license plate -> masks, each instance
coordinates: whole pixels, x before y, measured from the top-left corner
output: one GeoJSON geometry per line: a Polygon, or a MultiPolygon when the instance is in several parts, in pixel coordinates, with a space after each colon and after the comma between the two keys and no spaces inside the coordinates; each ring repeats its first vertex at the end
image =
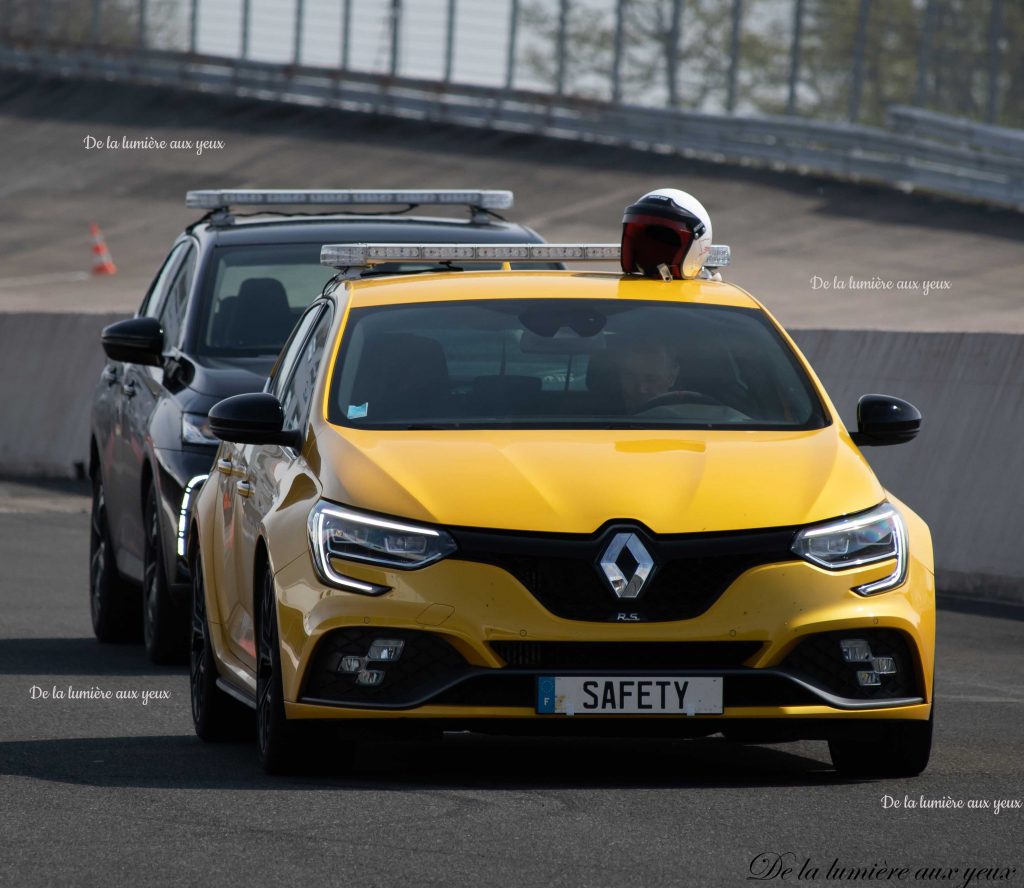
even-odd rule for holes
{"type": "Polygon", "coordinates": [[[633,677],[599,676],[542,676],[537,679],[537,712],[541,714],[671,714],[690,715],[723,713],[723,679],[719,677],[663,677],[653,676],[633,677]]]}

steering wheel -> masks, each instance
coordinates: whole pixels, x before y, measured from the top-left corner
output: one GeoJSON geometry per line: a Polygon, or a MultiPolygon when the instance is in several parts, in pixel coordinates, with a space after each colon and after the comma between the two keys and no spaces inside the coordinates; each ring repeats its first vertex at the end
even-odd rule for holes
{"type": "Polygon", "coordinates": [[[648,400],[633,411],[634,414],[644,412],[658,407],[676,404],[688,403],[727,407],[725,403],[718,399],[708,395],[694,391],[685,390],[667,392],[648,400]]]}

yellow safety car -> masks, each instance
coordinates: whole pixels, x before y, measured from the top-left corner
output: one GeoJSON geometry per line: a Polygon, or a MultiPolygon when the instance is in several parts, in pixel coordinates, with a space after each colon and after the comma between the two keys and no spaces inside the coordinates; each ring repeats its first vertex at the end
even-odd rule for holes
{"type": "Polygon", "coordinates": [[[891,396],[865,395],[858,407],[859,429],[849,434],[810,366],[781,326],[751,294],[719,279],[729,248],[709,246],[699,276],[688,280],[580,269],[574,262],[617,260],[620,245],[325,245],[321,259],[340,273],[301,317],[263,392],[230,397],[210,410],[210,428],[224,443],[193,511],[187,550],[194,584],[191,683],[195,731],[206,740],[230,734],[243,704],[256,710],[258,749],[264,768],[278,772],[301,759],[301,733],[323,723],[509,733],[712,735],[753,742],[803,738],[828,740],[835,768],[850,775],[915,775],[926,766],[931,745],[935,614],[932,548],[926,523],[880,484],[858,448],[914,438],[922,418],[912,405],[891,396]],[[568,262],[570,271],[512,271],[507,262],[568,262]],[[394,275],[381,265],[419,262],[448,271],[394,275]],[[502,270],[472,271],[476,263],[507,263],[502,270]]]}

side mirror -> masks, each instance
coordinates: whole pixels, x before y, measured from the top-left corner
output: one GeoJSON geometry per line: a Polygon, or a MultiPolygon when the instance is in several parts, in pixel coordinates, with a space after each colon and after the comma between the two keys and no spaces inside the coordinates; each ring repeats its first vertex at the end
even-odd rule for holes
{"type": "Polygon", "coordinates": [[[858,446],[878,446],[898,444],[912,440],[919,432],[922,421],[921,413],[915,406],[904,400],[892,396],[879,394],[868,394],[861,397],[858,402],[857,413],[858,431],[850,436],[858,446]]]}
{"type": "Polygon", "coordinates": [[[101,336],[102,346],[108,358],[115,361],[121,361],[144,365],[161,366],[163,362],[164,335],[160,322],[154,317],[135,317],[111,324],[103,329],[101,336]]]}
{"type": "Polygon", "coordinates": [[[209,412],[209,422],[212,433],[221,440],[245,444],[276,444],[301,450],[304,438],[299,430],[283,430],[284,418],[282,405],[273,394],[261,392],[236,395],[218,402],[209,412]]]}

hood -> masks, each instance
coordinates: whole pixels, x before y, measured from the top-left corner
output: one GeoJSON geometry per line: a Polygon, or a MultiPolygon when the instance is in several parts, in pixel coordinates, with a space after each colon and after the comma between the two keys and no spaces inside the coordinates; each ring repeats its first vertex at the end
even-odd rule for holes
{"type": "Polygon", "coordinates": [[[847,437],[834,425],[820,430],[795,432],[598,430],[486,430],[372,431],[326,426],[317,441],[325,497],[360,508],[444,525],[564,533],[590,533],[612,519],[636,520],[656,533],[687,533],[801,525],[869,508],[884,499],[884,492],[865,460],[847,437]]]}
{"type": "Polygon", "coordinates": [[[207,357],[190,359],[191,366],[188,387],[198,393],[218,400],[238,394],[261,391],[274,364],[275,356],[224,359],[207,357]]]}

